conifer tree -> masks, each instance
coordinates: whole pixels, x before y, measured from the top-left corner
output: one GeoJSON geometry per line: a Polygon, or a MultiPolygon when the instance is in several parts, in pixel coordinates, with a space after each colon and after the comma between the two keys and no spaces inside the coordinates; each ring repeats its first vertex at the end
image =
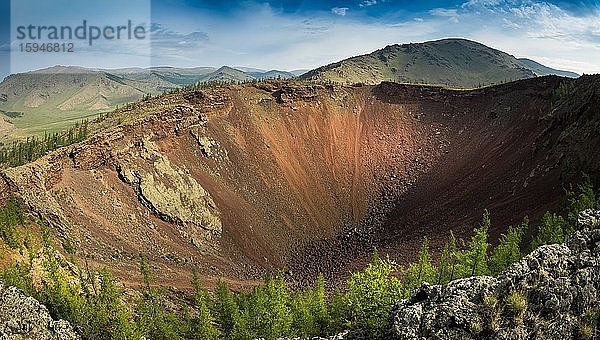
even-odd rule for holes
{"type": "Polygon", "coordinates": [[[278,275],[274,280],[270,280],[266,287],[267,289],[267,307],[270,312],[269,327],[266,334],[268,339],[285,336],[289,331],[292,321],[289,306],[289,297],[285,283],[282,275],[278,275]]]}
{"type": "Polygon", "coordinates": [[[405,273],[404,289],[406,294],[410,294],[415,289],[419,287],[424,282],[434,283],[436,270],[432,264],[429,252],[429,245],[427,237],[424,237],[422,245],[419,252],[417,263],[412,264],[405,273]]]}
{"type": "Polygon", "coordinates": [[[211,313],[211,300],[208,292],[201,287],[199,275],[197,270],[193,267],[192,274],[192,284],[194,291],[194,297],[197,308],[197,314],[196,318],[192,319],[192,327],[191,327],[194,338],[199,339],[215,339],[219,336],[219,332],[215,326],[216,322],[211,313]]]}
{"type": "Polygon", "coordinates": [[[489,260],[489,267],[491,275],[497,275],[511,264],[520,260],[522,255],[520,250],[522,238],[523,237],[525,228],[527,227],[528,221],[527,217],[525,217],[522,224],[516,228],[510,226],[506,234],[501,235],[499,243],[494,249],[489,260]]]}
{"type": "Polygon", "coordinates": [[[320,334],[325,333],[329,320],[325,298],[325,281],[322,273],[318,275],[315,285],[315,288],[313,292],[313,296],[311,300],[311,312],[313,315],[320,334]]]}
{"type": "Polygon", "coordinates": [[[555,213],[550,213],[548,210],[542,217],[538,231],[536,236],[532,242],[532,251],[543,245],[550,244],[562,243],[567,233],[569,228],[565,220],[559,215],[555,213]]]}
{"type": "Polygon", "coordinates": [[[489,212],[485,208],[483,215],[482,222],[480,226],[474,230],[474,234],[465,252],[462,257],[462,271],[461,276],[464,277],[484,275],[489,275],[489,270],[487,264],[487,252],[489,247],[488,238],[488,232],[491,224],[489,212]]]}
{"type": "MultiPolygon", "coordinates": [[[[590,177],[586,174],[583,175],[583,181],[578,186],[578,193],[571,191],[567,193],[568,201],[568,209],[567,220],[570,226],[575,226],[577,222],[577,218],[579,213],[587,209],[600,209],[600,197],[596,196],[590,177]]],[[[573,230],[567,230],[568,235],[573,230]]]]}
{"type": "Polygon", "coordinates": [[[332,333],[337,333],[349,327],[348,321],[349,317],[349,311],[348,304],[346,300],[345,296],[340,290],[336,288],[332,293],[331,300],[329,306],[329,316],[330,316],[328,328],[332,333]]]}
{"type": "Polygon", "coordinates": [[[458,250],[455,237],[452,231],[451,231],[448,239],[444,246],[441,256],[437,272],[437,284],[446,284],[454,278],[454,273],[457,261],[458,254],[458,250]]]}
{"type": "Polygon", "coordinates": [[[314,316],[311,312],[310,307],[311,302],[310,300],[313,294],[313,290],[309,287],[302,291],[296,292],[290,300],[290,307],[293,321],[291,328],[291,335],[302,338],[310,338],[319,334],[316,325],[314,316]]]}
{"type": "Polygon", "coordinates": [[[400,300],[403,296],[402,284],[397,277],[390,275],[401,270],[397,264],[389,259],[381,260],[376,252],[371,262],[365,269],[359,272],[353,273],[347,284],[347,290],[345,298],[348,310],[348,317],[351,328],[366,330],[373,337],[379,336],[394,303],[400,300]]]}
{"type": "Polygon", "coordinates": [[[239,308],[234,298],[227,285],[223,280],[218,280],[216,291],[215,290],[216,299],[214,307],[218,323],[225,339],[234,339],[236,334],[236,329],[240,327],[239,323],[241,322],[239,308]]]}
{"type": "Polygon", "coordinates": [[[136,312],[136,321],[140,328],[140,330],[145,337],[153,339],[182,339],[181,333],[184,328],[179,319],[173,312],[166,311],[164,307],[164,292],[150,286],[154,279],[154,276],[150,268],[150,264],[146,255],[142,253],[140,256],[140,271],[142,275],[142,281],[144,288],[143,295],[137,305],[136,312]]]}

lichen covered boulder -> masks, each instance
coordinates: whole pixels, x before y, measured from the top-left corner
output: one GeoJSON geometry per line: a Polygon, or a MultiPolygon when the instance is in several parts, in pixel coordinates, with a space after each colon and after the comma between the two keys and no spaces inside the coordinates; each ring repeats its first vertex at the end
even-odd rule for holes
{"type": "Polygon", "coordinates": [[[600,212],[589,210],[580,214],[578,229],[565,243],[542,246],[510,267],[497,277],[480,276],[452,281],[446,286],[424,284],[408,298],[398,303],[391,314],[387,334],[390,339],[547,339],[593,338],[597,336],[597,319],[600,312],[600,231],[599,227],[600,212]]]}
{"type": "Polygon", "coordinates": [[[63,320],[53,320],[46,307],[33,298],[27,296],[20,290],[14,287],[5,287],[0,281],[0,339],[14,339],[57,340],[69,340],[80,339],[68,322],[63,320]]]}

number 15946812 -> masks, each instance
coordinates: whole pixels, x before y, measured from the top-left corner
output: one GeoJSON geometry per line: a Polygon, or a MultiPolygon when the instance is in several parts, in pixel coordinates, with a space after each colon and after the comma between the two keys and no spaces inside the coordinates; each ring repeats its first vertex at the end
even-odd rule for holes
{"type": "Polygon", "coordinates": [[[20,52],[32,53],[43,52],[55,53],[68,52],[66,53],[74,52],[74,43],[20,43],[20,52]]]}

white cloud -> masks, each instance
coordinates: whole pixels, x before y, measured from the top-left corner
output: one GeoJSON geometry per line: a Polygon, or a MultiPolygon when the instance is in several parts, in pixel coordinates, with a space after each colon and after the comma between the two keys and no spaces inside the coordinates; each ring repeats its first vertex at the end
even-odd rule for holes
{"type": "Polygon", "coordinates": [[[372,6],[377,4],[379,2],[376,0],[364,0],[358,5],[361,7],[367,7],[372,6]]]}
{"type": "Polygon", "coordinates": [[[488,8],[492,7],[497,6],[504,2],[504,0],[470,0],[462,4],[463,9],[464,8],[488,8]]]}
{"type": "Polygon", "coordinates": [[[209,39],[208,35],[205,32],[195,31],[189,33],[183,34],[164,28],[160,23],[152,23],[150,26],[150,33],[152,48],[156,49],[159,48],[172,48],[176,45],[180,48],[189,48],[203,46],[209,39]]]}
{"type": "Polygon", "coordinates": [[[440,17],[444,17],[448,18],[449,21],[453,23],[458,23],[459,21],[459,15],[457,9],[456,9],[434,8],[429,11],[429,14],[433,16],[440,17]]]}
{"type": "Polygon", "coordinates": [[[436,8],[429,10],[429,14],[430,14],[434,16],[449,17],[454,17],[458,16],[457,10],[455,9],[436,8]]]}
{"type": "Polygon", "coordinates": [[[525,0],[469,0],[457,9],[433,9],[428,13],[434,17],[426,20],[440,29],[439,33],[446,32],[442,36],[460,36],[476,40],[495,48],[523,57],[544,56],[545,63],[549,66],[559,68],[569,66],[567,69],[582,73],[600,73],[600,7],[597,5],[581,15],[576,15],[557,6],[543,1],[525,0]],[[442,27],[437,24],[443,18],[456,18],[455,25],[442,27]]]}
{"type": "Polygon", "coordinates": [[[331,12],[336,15],[343,16],[345,16],[346,15],[349,8],[345,7],[335,7],[331,9],[331,12]]]}

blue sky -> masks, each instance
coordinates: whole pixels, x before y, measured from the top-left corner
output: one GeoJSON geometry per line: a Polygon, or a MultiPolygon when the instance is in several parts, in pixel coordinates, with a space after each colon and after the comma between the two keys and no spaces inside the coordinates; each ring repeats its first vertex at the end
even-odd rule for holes
{"type": "Polygon", "coordinates": [[[394,0],[306,1],[294,0],[260,1],[139,0],[133,1],[13,0],[12,29],[6,24],[10,17],[7,0],[0,1],[0,77],[9,71],[13,73],[60,64],[107,68],[164,65],[185,67],[226,65],[288,70],[312,68],[359,54],[364,54],[394,43],[419,42],[450,37],[461,37],[475,40],[519,57],[529,57],[550,66],[585,73],[600,73],[600,1],[471,0],[455,1],[402,1],[394,0]],[[41,24],[64,24],[75,25],[84,18],[99,25],[117,25],[129,19],[148,27],[151,41],[99,42],[93,46],[78,46],[76,53],[32,56],[15,52],[16,42],[12,43],[12,68],[6,68],[7,35],[15,32],[15,22],[41,24]]]}

